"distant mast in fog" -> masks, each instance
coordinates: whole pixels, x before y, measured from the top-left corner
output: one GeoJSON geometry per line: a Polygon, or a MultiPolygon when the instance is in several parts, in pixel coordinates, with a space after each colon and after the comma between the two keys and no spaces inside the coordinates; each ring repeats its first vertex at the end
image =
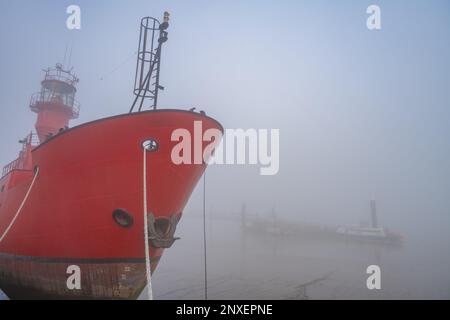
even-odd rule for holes
{"type": "Polygon", "coordinates": [[[373,198],[372,200],[370,200],[371,219],[371,227],[374,228],[378,228],[378,222],[376,206],[376,202],[373,198]]]}

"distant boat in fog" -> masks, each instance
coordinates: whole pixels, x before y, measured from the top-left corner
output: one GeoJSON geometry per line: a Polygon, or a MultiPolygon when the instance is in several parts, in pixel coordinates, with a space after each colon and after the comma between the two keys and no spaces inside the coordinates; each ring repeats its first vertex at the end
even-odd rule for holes
{"type": "Polygon", "coordinates": [[[370,204],[371,210],[371,225],[347,225],[349,226],[342,225],[337,227],[316,225],[312,224],[281,220],[277,218],[273,210],[271,217],[267,218],[256,216],[249,217],[244,206],[241,214],[243,231],[255,234],[266,234],[276,236],[287,236],[291,237],[312,239],[319,240],[333,240],[341,239],[353,241],[368,242],[384,244],[399,244],[403,241],[403,237],[399,234],[392,231],[385,227],[379,227],[375,200],[371,200],[370,204]]]}
{"type": "Polygon", "coordinates": [[[341,226],[336,229],[336,234],[343,236],[347,238],[351,238],[357,240],[377,241],[391,243],[400,243],[402,240],[402,236],[396,233],[390,232],[388,229],[384,228],[362,227],[358,226],[341,226]]]}
{"type": "Polygon", "coordinates": [[[340,226],[336,229],[336,233],[347,238],[352,238],[358,240],[365,240],[381,242],[394,243],[401,243],[403,238],[400,234],[392,232],[388,229],[384,227],[380,227],[378,223],[377,210],[376,203],[375,199],[370,201],[371,217],[371,226],[340,226]]]}

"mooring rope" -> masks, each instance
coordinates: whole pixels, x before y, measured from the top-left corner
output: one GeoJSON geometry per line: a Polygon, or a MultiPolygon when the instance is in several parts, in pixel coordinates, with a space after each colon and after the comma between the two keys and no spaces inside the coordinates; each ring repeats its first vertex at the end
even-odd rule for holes
{"type": "Polygon", "coordinates": [[[208,300],[207,285],[207,250],[206,229],[206,171],[204,172],[203,181],[203,232],[204,252],[204,286],[205,286],[204,290],[205,296],[205,300],[208,300]]]}
{"type": "Polygon", "coordinates": [[[144,230],[145,252],[145,260],[146,274],[147,284],[148,300],[153,300],[152,286],[151,275],[151,271],[150,252],[148,234],[148,228],[147,205],[147,151],[144,147],[143,164],[143,202],[144,224],[144,230]]]}
{"type": "Polygon", "coordinates": [[[2,242],[14,224],[20,213],[25,204],[32,189],[39,172],[39,168],[37,167],[32,181],[23,200],[22,201],[15,215],[12,220],[8,226],[5,230],[0,238],[0,243],[2,242]]]}

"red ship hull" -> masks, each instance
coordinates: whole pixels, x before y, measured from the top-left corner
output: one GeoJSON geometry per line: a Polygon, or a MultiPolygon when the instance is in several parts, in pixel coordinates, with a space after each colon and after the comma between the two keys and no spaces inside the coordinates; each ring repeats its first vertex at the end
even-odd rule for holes
{"type": "MultiPolygon", "coordinates": [[[[174,164],[171,159],[171,151],[178,141],[171,141],[172,131],[184,127],[194,138],[194,121],[202,121],[202,131],[212,128],[224,131],[218,122],[210,118],[196,113],[176,110],[157,110],[128,114],[94,121],[62,132],[31,151],[30,170],[13,170],[0,180],[0,236],[5,232],[16,214],[31,184],[37,168],[39,173],[23,207],[4,239],[0,243],[0,288],[11,298],[47,298],[132,299],[137,298],[146,284],[145,270],[144,205],[143,176],[146,171],[148,212],[152,213],[157,221],[175,221],[175,227],[194,188],[206,168],[206,164],[174,164]],[[81,271],[81,289],[72,290],[67,288],[67,268],[71,265],[78,265],[81,271]],[[118,209],[123,209],[133,217],[133,224],[124,228],[114,221],[112,213],[118,209]],[[147,153],[145,172],[142,142],[151,138],[158,142],[158,151],[147,153]]],[[[165,247],[150,246],[151,268],[154,272],[165,247]]]]}

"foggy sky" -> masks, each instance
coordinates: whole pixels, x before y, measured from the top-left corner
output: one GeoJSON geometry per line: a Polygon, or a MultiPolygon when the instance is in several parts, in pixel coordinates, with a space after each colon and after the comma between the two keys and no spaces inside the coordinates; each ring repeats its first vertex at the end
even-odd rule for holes
{"type": "MultiPolygon", "coordinates": [[[[148,15],[160,18],[165,10],[171,13],[169,40],[163,50],[161,83],[167,89],[160,94],[159,107],[188,109],[193,105],[220,121],[225,128],[280,128],[280,173],[275,176],[260,176],[258,166],[214,166],[207,170],[208,210],[215,215],[231,215],[239,211],[242,203],[246,202],[248,211],[269,214],[273,206],[280,217],[331,223],[357,223],[368,216],[370,198],[375,197],[378,202],[381,223],[400,228],[429,225],[448,234],[450,209],[450,35],[450,5],[448,1],[122,1],[1,1],[0,5],[0,97],[0,163],[4,165],[15,158],[19,149],[17,141],[34,128],[35,115],[27,108],[31,94],[38,91],[44,68],[62,62],[66,46],[73,49],[71,64],[80,79],[77,98],[81,103],[81,116],[73,125],[103,117],[128,112],[131,103],[140,18],[148,15]],[[77,3],[81,8],[82,30],[68,31],[65,26],[66,6],[77,3]],[[369,31],[366,27],[366,9],[371,3],[381,6],[382,31],[369,31]]],[[[200,183],[185,212],[199,215],[201,208],[200,183]]]]}

